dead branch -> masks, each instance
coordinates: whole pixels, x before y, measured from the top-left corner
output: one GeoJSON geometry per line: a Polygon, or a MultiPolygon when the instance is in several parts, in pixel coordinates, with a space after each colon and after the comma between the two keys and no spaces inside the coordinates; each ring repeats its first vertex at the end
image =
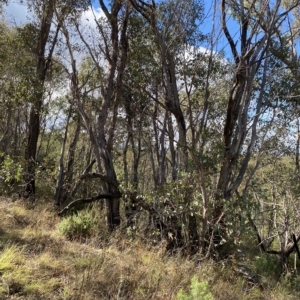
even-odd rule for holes
{"type": "MultiPolygon", "coordinates": [[[[72,198],[74,196],[78,189],[81,183],[81,182],[80,178],[76,183],[73,189],[71,190],[69,195],[67,195],[67,196],[64,200],[65,202],[66,198],[72,198]]],[[[93,166],[96,162],[96,161],[94,158],[86,168],[82,174],[81,176],[84,176],[82,175],[86,174],[91,171],[91,170],[93,166]]]]}
{"type": "Polygon", "coordinates": [[[296,250],[299,260],[300,258],[300,253],[299,248],[297,244],[299,240],[300,236],[299,235],[297,240],[295,234],[292,234],[292,238],[294,243],[294,246],[296,250]]]}
{"type": "Polygon", "coordinates": [[[287,258],[294,250],[295,248],[299,257],[299,249],[297,243],[298,243],[300,239],[300,235],[296,238],[295,234],[292,234],[292,239],[293,241],[288,244],[285,249],[284,254],[287,258]]]}
{"type": "Polygon", "coordinates": [[[105,175],[98,173],[85,173],[80,176],[81,181],[82,180],[89,179],[99,178],[104,181],[111,185],[115,186],[113,187],[118,187],[119,185],[120,184],[116,181],[110,179],[105,175]]]}
{"type": "Polygon", "coordinates": [[[73,201],[69,204],[63,209],[58,213],[58,216],[62,216],[66,214],[66,212],[70,210],[70,208],[73,208],[82,204],[92,203],[103,199],[109,199],[120,198],[121,196],[120,192],[115,194],[101,194],[88,198],[81,198],[73,201]]]}
{"type": "Polygon", "coordinates": [[[137,196],[137,193],[133,192],[131,193],[126,193],[126,197],[124,197],[124,201],[126,201],[126,199],[130,199],[131,204],[133,204],[151,213],[155,212],[155,209],[150,204],[145,202],[145,199],[141,196],[137,196]]]}
{"type": "Polygon", "coordinates": [[[260,236],[258,229],[250,215],[249,213],[247,216],[250,224],[254,230],[256,234],[258,242],[258,245],[263,252],[270,254],[281,255],[281,253],[280,251],[272,250],[266,250],[266,249],[264,245],[263,241],[260,236]]]}

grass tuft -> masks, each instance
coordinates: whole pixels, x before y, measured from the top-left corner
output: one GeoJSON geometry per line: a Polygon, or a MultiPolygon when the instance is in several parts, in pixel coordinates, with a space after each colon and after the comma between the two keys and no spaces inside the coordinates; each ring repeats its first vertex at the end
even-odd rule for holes
{"type": "Polygon", "coordinates": [[[21,200],[13,202],[7,199],[0,199],[0,299],[29,299],[44,300],[68,299],[72,300],[109,299],[129,299],[136,300],[153,299],[157,300],[172,299],[213,299],[224,300],[231,299],[246,300],[251,299],[274,300],[281,299],[290,300],[299,299],[299,278],[295,276],[291,278],[286,277],[275,280],[269,273],[276,270],[276,262],[263,256],[244,262],[255,274],[260,280],[261,285],[250,285],[246,278],[235,272],[231,263],[210,261],[204,261],[200,263],[196,260],[185,258],[179,255],[165,256],[165,244],[152,245],[146,241],[136,236],[130,240],[124,230],[117,231],[110,236],[105,228],[99,207],[84,210],[78,215],[81,219],[80,226],[85,223],[81,221],[87,218],[89,226],[88,235],[80,231],[71,234],[72,238],[67,235],[62,235],[58,225],[71,220],[67,218],[62,220],[58,218],[47,203],[38,203],[34,209],[28,209],[21,200]],[[273,283],[266,283],[266,279],[273,283]]]}

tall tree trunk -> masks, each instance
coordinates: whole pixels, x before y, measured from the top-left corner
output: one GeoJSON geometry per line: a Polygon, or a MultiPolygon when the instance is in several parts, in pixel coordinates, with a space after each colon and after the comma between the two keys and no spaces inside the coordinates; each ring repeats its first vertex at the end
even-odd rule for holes
{"type": "Polygon", "coordinates": [[[166,139],[166,129],[167,123],[168,113],[166,110],[165,114],[161,131],[160,130],[159,143],[159,153],[156,155],[158,156],[159,184],[161,187],[166,181],[166,139]]]}
{"type": "Polygon", "coordinates": [[[177,179],[178,175],[178,157],[177,159],[178,154],[175,147],[174,142],[175,136],[173,126],[172,118],[170,114],[169,113],[168,120],[168,127],[169,141],[171,158],[172,170],[172,180],[174,181],[177,179]]]}
{"type": "MultiPolygon", "coordinates": [[[[103,100],[99,109],[98,120],[95,131],[92,125],[91,121],[84,109],[80,99],[80,94],[78,90],[78,82],[76,66],[68,33],[64,26],[64,33],[68,42],[68,46],[71,57],[73,68],[72,80],[74,88],[74,98],[76,100],[79,111],[84,121],[90,137],[100,173],[104,170],[107,180],[102,186],[105,193],[119,195],[118,185],[111,182],[117,183],[117,180],[112,157],[113,144],[119,104],[121,97],[121,90],[124,70],[126,65],[128,48],[127,31],[128,20],[130,11],[129,5],[120,0],[112,1],[111,9],[109,11],[103,0],[99,0],[100,6],[105,16],[110,27],[110,37],[108,38],[101,25],[95,17],[97,27],[104,40],[105,46],[103,52],[106,57],[108,65],[108,71],[106,83],[101,89],[103,100]],[[113,107],[111,115],[110,112],[111,106],[113,107]]],[[[120,198],[111,198],[105,200],[107,215],[106,219],[108,228],[112,230],[120,224],[120,198]]],[[[77,23],[75,24],[81,39],[87,48],[91,57],[98,69],[100,74],[102,74],[102,70],[97,59],[94,55],[94,53],[82,34],[77,23]]],[[[63,23],[61,17],[59,22],[63,23]]]]}
{"type": "MultiPolygon", "coordinates": [[[[65,174],[65,178],[64,182],[65,188],[64,195],[61,202],[65,202],[68,198],[73,180],[74,171],[75,153],[79,138],[81,126],[81,118],[78,113],[76,117],[76,126],[73,138],[69,146],[68,155],[68,159],[67,166],[65,174]]],[[[87,165],[89,164],[89,160],[87,160],[87,165]]],[[[89,149],[88,152],[89,154],[89,149]]]]}
{"type": "Polygon", "coordinates": [[[29,129],[25,155],[26,166],[25,181],[25,186],[24,197],[31,197],[35,198],[35,176],[36,156],[37,146],[40,130],[40,113],[43,105],[44,83],[57,39],[59,28],[58,28],[49,53],[47,58],[45,57],[46,47],[48,41],[54,12],[56,3],[56,0],[44,1],[42,17],[40,21],[40,26],[36,51],[35,53],[37,60],[36,76],[37,76],[35,101],[31,104],[29,120],[29,129]]]}
{"type": "MultiPolygon", "coordinates": [[[[169,122],[167,122],[168,114],[166,113],[163,131],[165,130],[168,123],[172,158],[172,174],[173,180],[176,180],[180,171],[187,171],[188,165],[187,136],[186,121],[181,107],[177,85],[175,58],[174,52],[167,43],[164,30],[160,30],[156,17],[156,12],[155,1],[152,1],[152,4],[147,4],[143,1],[137,0],[131,0],[131,2],[137,11],[142,14],[144,18],[148,21],[154,34],[156,43],[160,52],[160,56],[163,78],[166,94],[165,104],[167,112],[170,112],[175,118],[178,130],[177,155],[175,154],[173,126],[170,115],[169,122]]],[[[188,222],[187,226],[189,233],[187,234],[188,244],[197,244],[199,240],[197,234],[197,223],[195,215],[188,214],[188,222]]],[[[176,228],[178,238],[182,239],[182,229],[177,217],[173,217],[170,221],[176,228]]],[[[160,155],[164,155],[163,151],[160,155]]],[[[182,244],[180,240],[178,244],[182,244]]]]}
{"type": "Polygon", "coordinates": [[[174,115],[177,125],[178,129],[178,142],[177,147],[179,155],[177,164],[178,166],[178,173],[181,171],[187,171],[188,161],[188,157],[186,135],[186,124],[184,115],[180,104],[175,68],[175,59],[161,39],[158,39],[160,44],[163,49],[163,53],[161,54],[162,60],[162,66],[163,68],[167,94],[166,105],[167,109],[174,115]]]}
{"type": "Polygon", "coordinates": [[[227,233],[225,220],[224,201],[228,201],[237,190],[242,182],[252,154],[257,137],[257,126],[261,114],[265,87],[267,79],[269,48],[272,36],[276,31],[285,17],[286,11],[278,16],[281,0],[274,1],[272,9],[269,6],[269,1],[265,1],[264,9],[268,10],[268,19],[263,34],[259,33],[259,28],[250,26],[250,21],[252,17],[252,11],[247,9],[242,5],[238,11],[240,26],[240,52],[227,27],[227,10],[228,3],[224,0],[222,0],[221,6],[222,12],[222,28],[231,49],[235,64],[235,71],[232,86],[229,92],[228,99],[226,116],[223,133],[224,157],[221,165],[215,198],[215,203],[213,217],[211,224],[211,232],[216,238],[212,239],[217,245],[227,233]],[[259,93],[255,98],[255,113],[252,118],[250,114],[250,103],[253,98],[253,82],[259,70],[262,70],[262,77],[260,81],[259,93]],[[240,159],[238,167],[234,175],[233,171],[237,164],[238,159],[240,159]],[[241,157],[242,148],[247,146],[243,157],[241,157]],[[249,141],[246,145],[246,138],[248,135],[249,141]],[[248,122],[251,117],[251,123],[248,122]]]}
{"type": "Polygon", "coordinates": [[[56,206],[60,206],[61,200],[63,196],[64,190],[63,192],[64,178],[64,172],[65,174],[64,167],[64,157],[66,144],[67,140],[69,124],[70,119],[71,115],[71,108],[69,111],[68,117],[67,115],[66,125],[64,137],[62,144],[61,152],[60,157],[58,171],[59,169],[58,178],[57,176],[56,190],[54,198],[54,203],[56,206]]]}
{"type": "MultiPolygon", "coordinates": [[[[118,16],[123,5],[123,1],[118,0],[113,2],[111,13],[108,12],[107,8],[102,0],[100,0],[100,5],[110,23],[111,29],[112,54],[106,53],[108,58],[110,58],[110,68],[108,78],[108,82],[103,97],[105,98],[99,114],[98,123],[98,138],[101,154],[106,176],[110,180],[117,183],[117,179],[112,158],[113,143],[119,105],[121,98],[121,91],[123,80],[123,74],[127,60],[128,46],[127,30],[129,14],[129,5],[128,3],[124,6],[125,10],[121,27],[119,24],[119,20],[118,16]],[[105,135],[105,121],[107,118],[109,106],[113,103],[113,115],[108,134],[107,141],[105,135]]],[[[107,226],[111,231],[120,225],[120,198],[113,198],[111,199],[106,199],[105,202],[107,213],[107,226]]],[[[113,194],[119,194],[119,190],[117,186],[107,183],[107,192],[113,194]]]]}
{"type": "Polygon", "coordinates": [[[129,186],[129,175],[128,168],[127,155],[129,142],[130,136],[129,138],[129,133],[128,133],[123,150],[123,165],[124,179],[124,183],[126,190],[129,186]]]}
{"type": "MultiPolygon", "coordinates": [[[[126,158],[128,147],[130,141],[133,157],[132,162],[132,170],[131,174],[130,183],[135,193],[137,193],[138,185],[139,181],[138,174],[138,170],[140,158],[141,146],[141,128],[138,129],[140,130],[136,133],[137,137],[137,146],[134,138],[135,132],[134,130],[134,125],[132,121],[135,112],[132,111],[131,104],[132,97],[129,94],[125,99],[125,109],[126,113],[128,137],[127,137],[125,146],[123,151],[124,159],[124,175],[127,182],[127,188],[128,186],[129,177],[128,174],[128,166],[126,158]]],[[[131,202],[127,198],[125,206],[125,214],[127,222],[127,227],[133,227],[135,223],[134,220],[137,210],[137,206],[131,202]]]]}
{"type": "Polygon", "coordinates": [[[296,151],[295,155],[296,165],[296,171],[298,178],[300,175],[300,166],[299,159],[300,143],[300,125],[299,118],[297,118],[296,125],[297,123],[297,128],[296,145],[296,151]]]}
{"type": "MultiPolygon", "coordinates": [[[[11,138],[12,140],[12,115],[13,113],[11,108],[8,108],[7,112],[7,116],[5,129],[3,133],[3,135],[0,141],[0,150],[4,155],[7,153],[10,143],[11,138]]],[[[19,120],[16,120],[16,127],[17,125],[17,121],[19,120]]],[[[16,131],[15,134],[16,136],[16,131]]]]}
{"type": "Polygon", "coordinates": [[[156,17],[156,10],[155,1],[152,1],[152,4],[147,4],[143,1],[139,0],[132,0],[130,1],[135,8],[150,24],[154,35],[156,43],[160,52],[160,56],[163,76],[166,92],[166,108],[174,115],[178,129],[178,153],[179,151],[178,160],[178,172],[187,170],[188,162],[188,157],[186,137],[186,124],[183,112],[181,108],[177,84],[175,61],[175,57],[173,51],[169,47],[166,40],[165,33],[159,29],[156,17]]]}

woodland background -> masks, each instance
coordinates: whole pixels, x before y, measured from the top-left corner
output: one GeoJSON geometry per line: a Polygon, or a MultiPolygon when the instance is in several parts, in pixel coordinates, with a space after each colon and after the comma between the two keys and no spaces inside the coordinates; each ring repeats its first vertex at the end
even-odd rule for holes
{"type": "Polygon", "coordinates": [[[137,0],[89,1],[29,0],[20,2],[29,11],[27,23],[19,24],[9,21],[5,12],[8,1],[1,1],[0,45],[0,187],[3,221],[1,225],[0,292],[5,297],[33,297],[24,299],[112,299],[239,299],[264,299],[273,290],[272,299],[298,299],[298,285],[300,225],[299,220],[300,167],[299,156],[300,141],[299,100],[300,83],[299,36],[300,1],[234,0],[205,2],[200,0],[177,0],[147,1],[137,0]],[[53,271],[65,266],[54,286],[40,288],[44,283],[29,275],[25,257],[27,249],[32,260],[55,261],[53,271]],[[77,259],[82,254],[88,261],[77,270],[57,259],[71,253],[57,253],[59,243],[70,243],[77,259]],[[108,260],[119,255],[133,267],[137,267],[136,276],[127,274],[124,266],[111,267],[108,260]],[[144,286],[139,278],[143,272],[138,266],[151,261],[161,265],[154,267],[157,279],[152,278],[148,266],[145,279],[151,278],[144,286]],[[70,287],[69,280],[62,283],[62,274],[70,273],[81,288],[70,287]],[[18,281],[9,276],[19,263],[23,272],[18,281]],[[111,282],[96,271],[95,265],[113,274],[111,282]],[[230,294],[224,294],[214,286],[217,282],[230,294]],[[162,270],[169,264],[171,270],[166,276],[162,270]],[[168,276],[173,289],[166,291],[168,276]],[[182,275],[180,280],[175,276],[179,269],[182,275]],[[133,264],[132,255],[141,260],[133,264]],[[29,282],[36,283],[35,288],[28,287],[29,282]],[[87,276],[79,279],[78,272],[87,276]],[[101,282],[102,288],[93,290],[101,282]],[[31,233],[36,233],[33,244],[31,233]],[[183,262],[189,272],[184,271],[183,262]]]}

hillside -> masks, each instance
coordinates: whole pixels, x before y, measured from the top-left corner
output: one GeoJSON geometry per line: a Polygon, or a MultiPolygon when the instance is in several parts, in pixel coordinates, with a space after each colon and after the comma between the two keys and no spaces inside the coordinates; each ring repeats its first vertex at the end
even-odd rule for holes
{"type": "MultiPolygon", "coordinates": [[[[195,258],[191,259],[183,258],[179,255],[171,256],[166,255],[162,244],[150,245],[149,241],[143,240],[134,234],[120,230],[110,236],[105,231],[105,227],[101,225],[91,231],[91,236],[87,238],[78,238],[70,241],[60,234],[57,226],[61,220],[55,214],[52,207],[44,203],[33,208],[23,202],[4,198],[0,198],[0,248],[0,299],[130,299],[265,299],[298,299],[299,285],[290,278],[283,278],[277,281],[275,277],[263,277],[264,272],[269,274],[271,269],[275,270],[271,260],[261,260],[252,265],[245,260],[245,266],[239,266],[229,259],[221,262],[206,261],[200,262],[195,258]],[[255,283],[245,276],[248,269],[246,264],[252,268],[258,281],[255,283]]],[[[97,207],[85,212],[97,217],[97,207]]]]}

